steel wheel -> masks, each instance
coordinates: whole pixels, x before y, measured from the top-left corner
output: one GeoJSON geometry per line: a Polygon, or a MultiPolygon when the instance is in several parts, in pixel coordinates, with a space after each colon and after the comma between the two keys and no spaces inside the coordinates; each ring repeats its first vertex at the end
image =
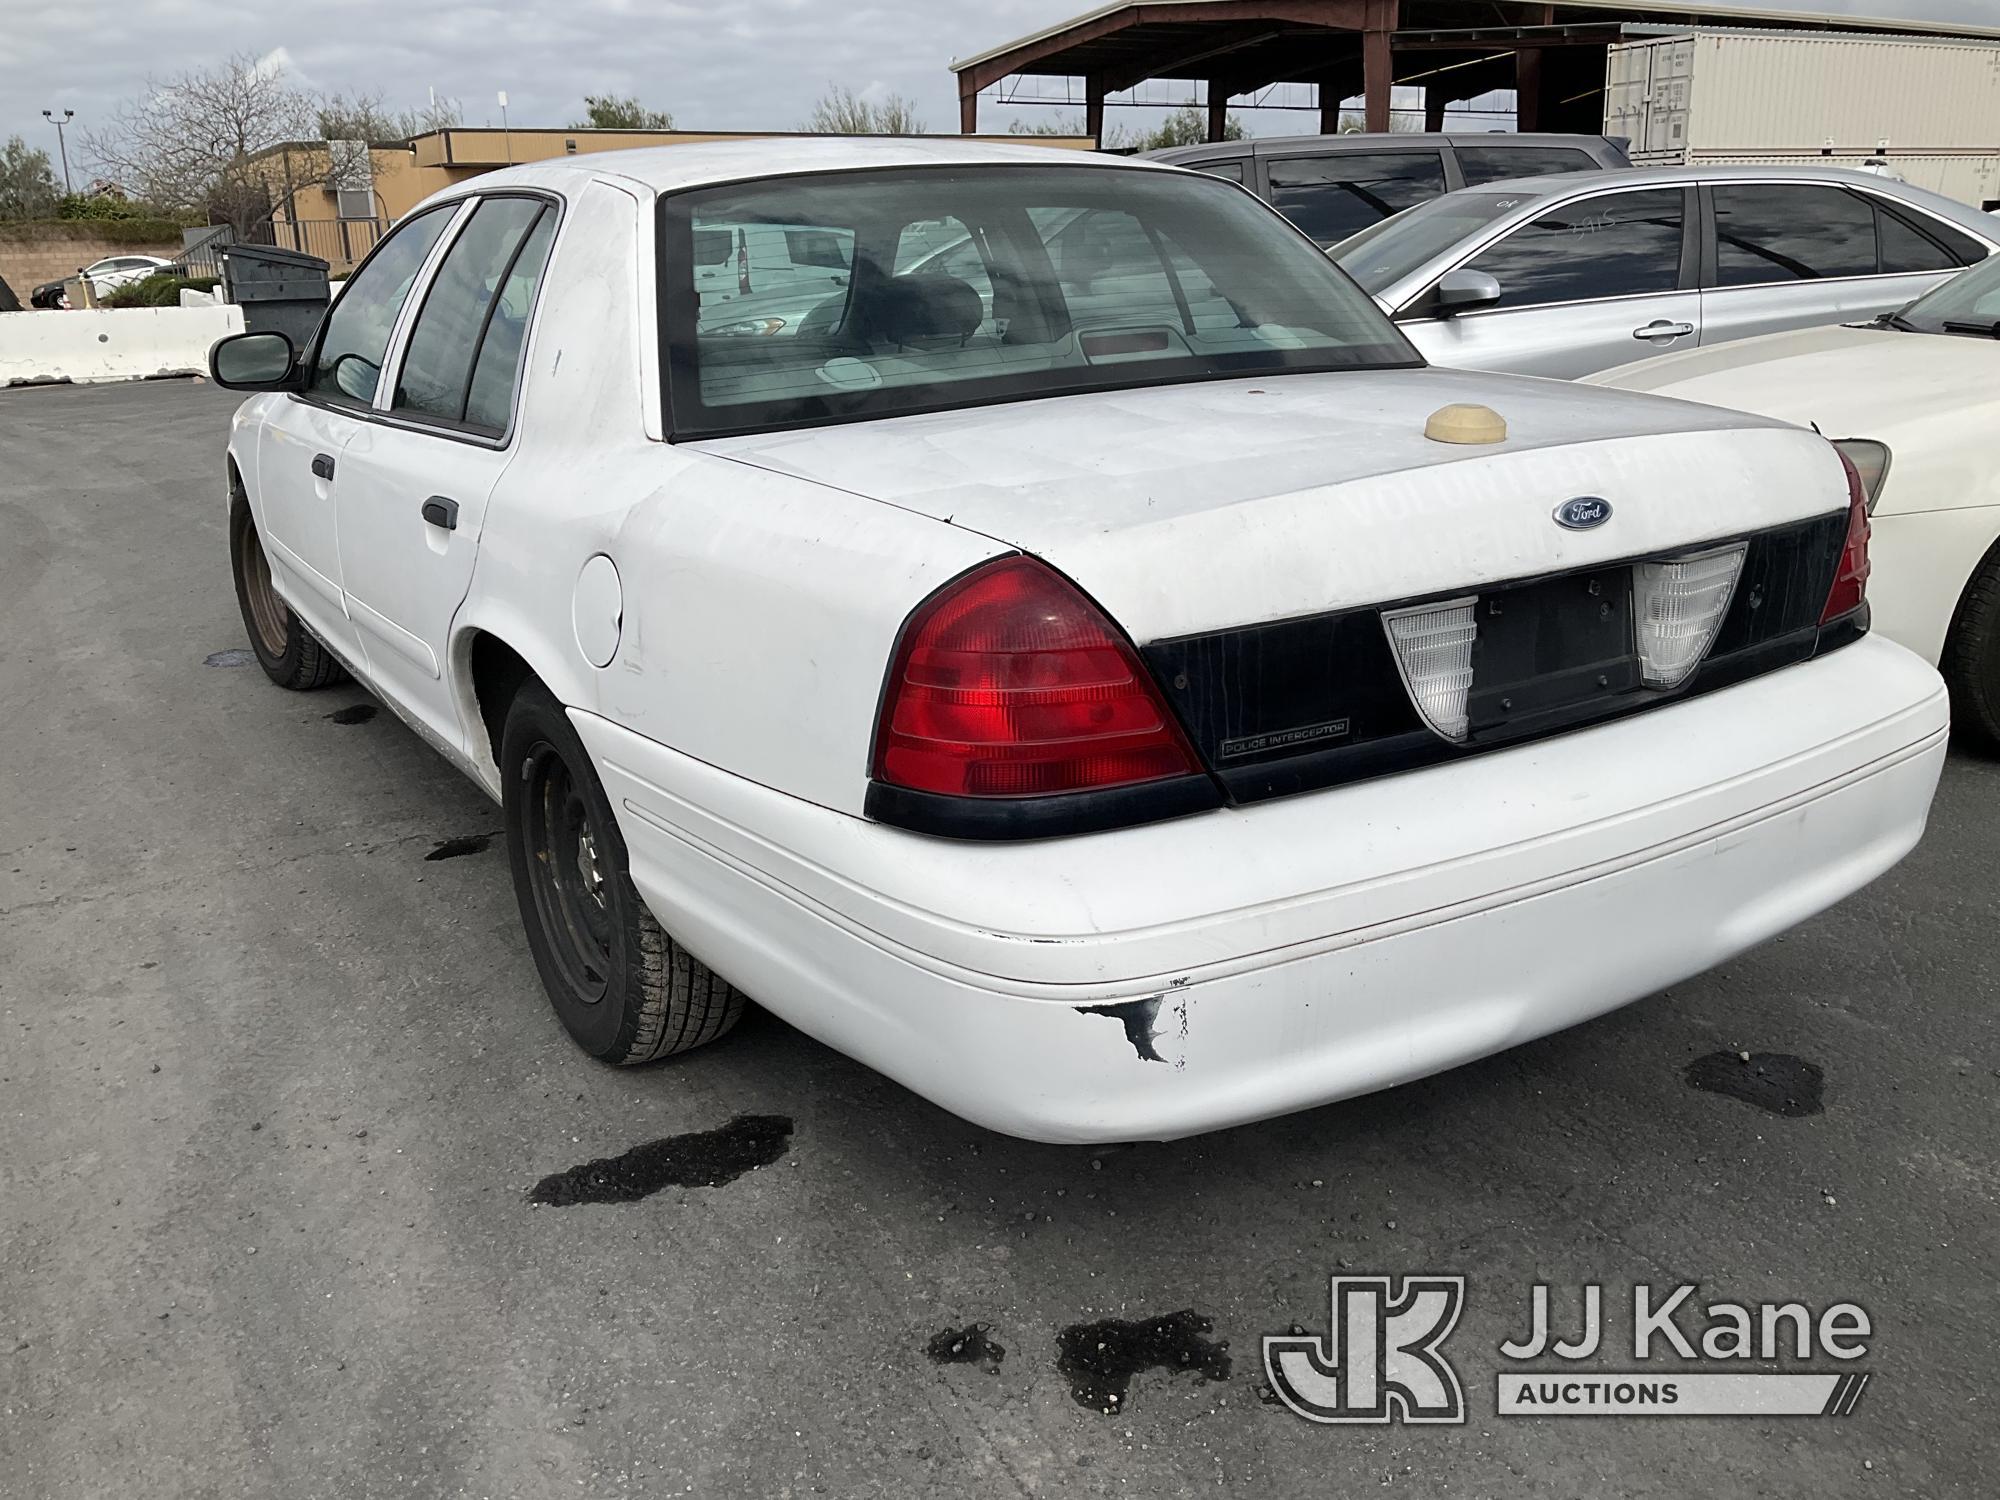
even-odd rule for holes
{"type": "Polygon", "coordinates": [[[561,754],[544,740],[530,748],[524,772],[527,788],[523,801],[530,881],[536,910],[550,943],[551,956],[577,999],[591,1005],[603,999],[612,973],[613,919],[605,875],[606,839],[561,754]]]}
{"type": "Polygon", "coordinates": [[[253,528],[245,538],[239,559],[239,581],[255,635],[267,654],[273,658],[281,657],[287,649],[291,620],[290,611],[272,587],[269,565],[253,528]]]}

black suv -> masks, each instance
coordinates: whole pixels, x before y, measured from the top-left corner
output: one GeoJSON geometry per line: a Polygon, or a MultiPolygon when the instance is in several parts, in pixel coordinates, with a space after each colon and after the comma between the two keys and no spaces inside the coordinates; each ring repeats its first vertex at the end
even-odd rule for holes
{"type": "Polygon", "coordinates": [[[1151,159],[1222,175],[1244,184],[1278,209],[1323,246],[1329,246],[1401,210],[1453,190],[1506,178],[1630,166],[1622,144],[1601,136],[1502,133],[1350,134],[1249,139],[1166,149],[1144,154],[1151,159]]]}

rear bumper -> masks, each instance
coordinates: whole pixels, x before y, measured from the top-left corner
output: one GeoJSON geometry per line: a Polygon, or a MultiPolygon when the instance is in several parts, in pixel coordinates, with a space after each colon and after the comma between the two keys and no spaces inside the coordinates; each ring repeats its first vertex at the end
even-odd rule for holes
{"type": "Polygon", "coordinates": [[[587,714],[573,714],[618,810],[636,884],[670,931],[770,1010],[955,1112],[1006,1133],[1063,1141],[1176,1137],[1327,1102],[1438,1071],[1591,1017],[1696,973],[1827,907],[1893,865],[1920,837],[1944,752],[1948,713],[1936,673],[1888,641],[1868,639],[1817,661],[1660,711],[1452,765],[1146,827],[1029,844],[967,845],[901,833],[756,787],[587,714]]]}

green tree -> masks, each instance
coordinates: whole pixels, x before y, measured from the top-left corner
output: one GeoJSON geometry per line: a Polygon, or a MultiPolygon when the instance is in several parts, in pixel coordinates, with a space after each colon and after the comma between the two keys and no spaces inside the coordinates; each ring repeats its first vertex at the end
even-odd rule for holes
{"type": "Polygon", "coordinates": [[[924,133],[924,121],[916,114],[914,101],[892,93],[872,102],[844,86],[831,85],[816,103],[812,114],[799,128],[805,132],[844,135],[911,135],[924,133]]]}
{"type": "Polygon", "coordinates": [[[42,218],[52,215],[61,196],[48,153],[38,148],[30,147],[17,135],[8,139],[4,147],[0,147],[0,219],[15,220],[42,218]]]}
{"type": "MultiPolygon", "coordinates": [[[[1186,105],[1168,114],[1154,130],[1143,133],[1136,142],[1137,150],[1146,151],[1206,143],[1208,136],[1207,111],[1202,107],[1186,105]]],[[[1226,116],[1223,140],[1240,140],[1247,137],[1247,130],[1238,115],[1231,113],[1226,116]]]]}
{"type": "Polygon", "coordinates": [[[671,112],[646,108],[636,96],[605,95],[585,96],[586,118],[572,123],[568,129],[669,130],[673,128],[671,112]]]}

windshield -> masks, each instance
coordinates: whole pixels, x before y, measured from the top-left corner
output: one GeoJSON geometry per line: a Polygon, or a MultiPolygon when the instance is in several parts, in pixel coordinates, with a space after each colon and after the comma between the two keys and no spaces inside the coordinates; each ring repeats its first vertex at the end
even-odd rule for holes
{"type": "Polygon", "coordinates": [[[1968,330],[1944,328],[1946,323],[1980,325],[1991,333],[2000,322],[2000,257],[1994,257],[1948,280],[1903,310],[1900,316],[1901,322],[1919,331],[1935,333],[1968,330]]]}
{"type": "Polygon", "coordinates": [[[799,175],[687,192],[662,199],[662,298],[672,432],[678,438],[839,421],[995,401],[1222,377],[1415,365],[1423,362],[1377,308],[1306,239],[1240,188],[1198,175],[1134,168],[974,166],[799,175]]]}
{"type": "Polygon", "coordinates": [[[1518,192],[1496,193],[1461,190],[1423,203],[1369,227],[1331,247],[1328,255],[1372,296],[1378,294],[1463,240],[1474,236],[1532,197],[1518,192]]]}

